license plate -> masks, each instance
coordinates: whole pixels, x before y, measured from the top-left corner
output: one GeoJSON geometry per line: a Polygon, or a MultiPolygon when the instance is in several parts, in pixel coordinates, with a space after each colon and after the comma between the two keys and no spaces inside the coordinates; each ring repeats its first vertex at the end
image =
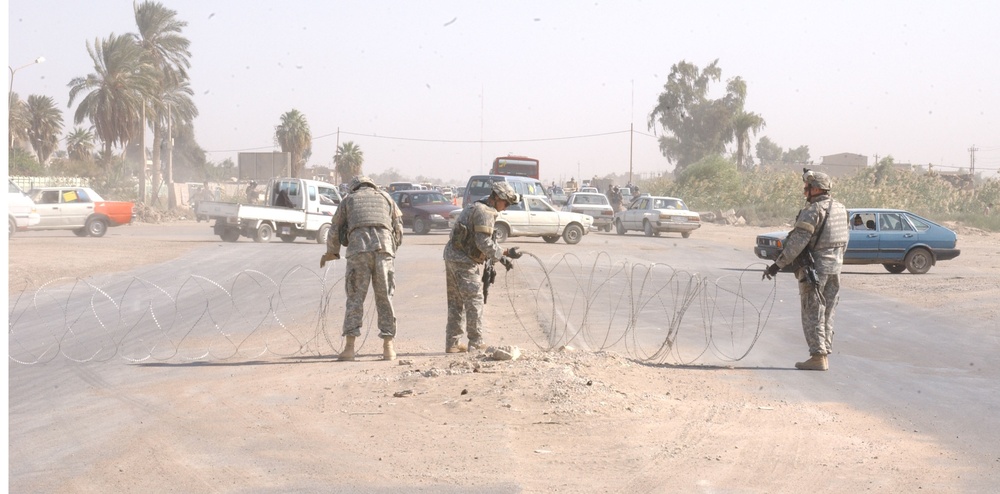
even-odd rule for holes
{"type": "Polygon", "coordinates": [[[675,216],[672,218],[672,222],[677,223],[683,223],[687,221],[687,218],[682,216],[675,216]]]}
{"type": "Polygon", "coordinates": [[[767,254],[766,250],[762,249],[760,249],[760,255],[762,256],[766,256],[767,254]]]}
{"type": "Polygon", "coordinates": [[[286,226],[282,226],[280,229],[282,235],[289,235],[291,232],[290,227],[286,226]]]}

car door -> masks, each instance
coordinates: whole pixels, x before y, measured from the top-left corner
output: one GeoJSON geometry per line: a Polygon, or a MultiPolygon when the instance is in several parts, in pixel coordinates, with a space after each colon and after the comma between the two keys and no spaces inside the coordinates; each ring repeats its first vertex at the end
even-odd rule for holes
{"type": "Polygon", "coordinates": [[[499,214],[498,218],[509,225],[511,235],[522,235],[527,234],[530,230],[529,212],[526,210],[524,201],[514,204],[512,204],[506,209],[499,214]]]}
{"type": "Polygon", "coordinates": [[[856,260],[861,259],[868,260],[877,259],[879,250],[879,233],[877,230],[877,223],[876,214],[864,211],[849,211],[848,218],[854,218],[856,214],[862,218],[862,223],[869,222],[875,229],[869,229],[866,227],[852,228],[850,232],[848,245],[844,256],[846,260],[856,260]]]}
{"type": "Polygon", "coordinates": [[[63,225],[75,228],[82,228],[87,224],[87,220],[94,211],[94,203],[84,189],[68,188],[59,191],[59,207],[63,225]]]}
{"type": "Polygon", "coordinates": [[[884,262],[902,262],[907,250],[916,240],[916,232],[901,212],[883,212],[878,215],[879,246],[878,259],[884,262]]]}
{"type": "Polygon", "coordinates": [[[531,234],[544,235],[553,235],[559,233],[559,216],[556,212],[550,205],[540,198],[536,197],[530,197],[525,200],[529,223],[528,229],[531,234]]]}
{"type": "Polygon", "coordinates": [[[63,219],[61,214],[60,195],[60,190],[44,190],[40,191],[36,191],[33,198],[36,204],[36,208],[41,220],[35,227],[41,229],[48,228],[59,228],[63,223],[63,219]]]}
{"type": "Polygon", "coordinates": [[[626,213],[626,228],[632,230],[636,230],[644,228],[642,222],[650,206],[650,198],[646,197],[632,203],[626,213]]]}

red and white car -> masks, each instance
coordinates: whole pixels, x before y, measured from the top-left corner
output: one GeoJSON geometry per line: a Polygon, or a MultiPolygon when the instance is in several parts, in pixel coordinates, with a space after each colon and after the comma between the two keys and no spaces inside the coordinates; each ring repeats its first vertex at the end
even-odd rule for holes
{"type": "Polygon", "coordinates": [[[42,187],[29,191],[29,195],[35,203],[40,219],[39,224],[26,228],[30,231],[37,230],[71,230],[78,236],[88,236],[100,237],[104,235],[108,228],[131,223],[134,216],[134,207],[132,202],[118,201],[106,201],[95,191],[86,187],[67,186],[63,187],[42,187]]]}

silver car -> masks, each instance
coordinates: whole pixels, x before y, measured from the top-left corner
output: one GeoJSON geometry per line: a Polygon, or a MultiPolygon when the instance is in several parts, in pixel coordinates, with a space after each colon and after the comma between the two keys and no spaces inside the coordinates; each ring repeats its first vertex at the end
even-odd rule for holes
{"type": "Polygon", "coordinates": [[[615,226],[619,235],[623,235],[630,230],[636,230],[643,231],[646,236],[658,236],[664,232],[672,232],[681,233],[683,238],[690,238],[691,232],[701,227],[700,214],[689,210],[687,206],[681,199],[672,197],[643,195],[635,198],[626,210],[615,214],[615,226]]]}

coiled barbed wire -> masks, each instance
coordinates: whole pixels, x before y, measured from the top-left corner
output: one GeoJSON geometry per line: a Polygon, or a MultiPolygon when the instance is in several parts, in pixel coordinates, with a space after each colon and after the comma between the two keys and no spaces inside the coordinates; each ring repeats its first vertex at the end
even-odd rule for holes
{"type": "MultiPolygon", "coordinates": [[[[104,362],[119,358],[128,362],[253,360],[266,356],[286,357],[334,355],[340,351],[344,272],[343,263],[319,272],[298,264],[277,277],[255,269],[242,270],[220,282],[192,273],[173,290],[138,276],[97,285],[93,280],[60,278],[23,290],[9,303],[9,360],[26,365],[45,363],[60,357],[76,362],[104,362]]],[[[596,252],[586,259],[574,254],[559,254],[545,260],[527,252],[514,269],[499,276],[508,307],[516,322],[538,349],[546,351],[570,345],[593,351],[616,350],[643,362],[691,364],[710,353],[727,362],[744,359],[761,335],[775,301],[775,284],[761,300],[750,300],[743,290],[744,275],[758,276],[760,271],[747,269],[737,274],[711,279],[662,264],[613,260],[607,252],[596,252]]],[[[371,334],[376,334],[373,298],[366,302],[362,344],[371,334]]],[[[397,314],[407,309],[397,301],[397,314]]]]}

